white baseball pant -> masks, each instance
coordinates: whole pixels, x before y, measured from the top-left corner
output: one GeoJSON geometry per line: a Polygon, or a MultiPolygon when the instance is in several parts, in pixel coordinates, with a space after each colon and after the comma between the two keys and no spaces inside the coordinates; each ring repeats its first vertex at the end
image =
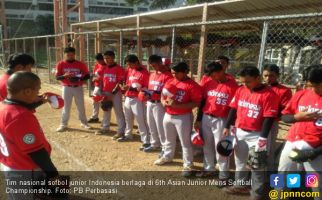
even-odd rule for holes
{"type": "Polygon", "coordinates": [[[219,165],[219,177],[220,179],[224,179],[229,178],[229,157],[226,157],[222,156],[216,151],[218,142],[222,139],[223,135],[223,131],[225,122],[225,118],[216,118],[209,115],[203,114],[202,123],[201,122],[203,138],[205,143],[203,147],[204,155],[204,170],[207,171],[214,171],[215,169],[215,157],[216,155],[217,162],[219,165]]]}
{"type": "MultiPolygon", "coordinates": [[[[118,129],[118,133],[124,133],[126,125],[125,123],[125,119],[122,104],[122,94],[123,93],[119,92],[115,94],[112,99],[113,103],[113,109],[117,119],[118,129]]],[[[107,130],[110,128],[111,114],[111,110],[109,111],[105,111],[103,117],[102,124],[102,128],[107,130]]]]}
{"type": "Polygon", "coordinates": [[[100,103],[101,102],[97,102],[93,100],[92,107],[93,105],[93,113],[91,117],[91,118],[96,119],[97,119],[99,115],[100,103]]]}
{"type": "Polygon", "coordinates": [[[158,102],[154,103],[153,103],[149,101],[147,103],[147,121],[151,136],[151,138],[150,142],[152,147],[162,147],[162,151],[163,149],[164,148],[166,140],[163,125],[163,120],[165,113],[165,109],[162,104],[158,102]]]}
{"type": "MultiPolygon", "coordinates": [[[[236,170],[235,175],[235,179],[238,183],[236,184],[241,183],[242,180],[246,181],[248,180],[249,170],[247,167],[247,163],[249,151],[249,148],[254,147],[260,135],[260,132],[251,132],[245,131],[237,127],[236,132],[237,143],[234,150],[236,170]]],[[[258,196],[262,196],[264,193],[264,189],[266,178],[266,169],[260,169],[258,170],[251,170],[251,180],[252,184],[251,187],[251,196],[258,197],[258,196]]],[[[242,185],[236,185],[239,186],[244,186],[242,185]]]]}
{"type": "MultiPolygon", "coordinates": [[[[289,156],[293,148],[294,150],[294,143],[293,143],[289,141],[286,141],[285,145],[282,151],[279,162],[278,173],[281,174],[297,173],[302,171],[303,167],[307,174],[314,172],[312,173],[317,174],[318,174],[318,177],[322,177],[322,171],[321,173],[322,165],[322,155],[320,155],[313,160],[308,162],[300,163],[295,162],[290,159],[289,156]]],[[[317,188],[313,187],[312,190],[314,192],[318,192],[322,195],[322,184],[319,183],[317,188]]],[[[304,147],[301,149],[312,149],[312,147],[304,147]]],[[[283,187],[283,191],[287,191],[288,189],[283,187]]],[[[320,199],[320,197],[315,197],[316,200],[320,199]]]]}
{"type": "Polygon", "coordinates": [[[192,114],[190,113],[182,115],[172,115],[165,113],[165,115],[163,121],[163,125],[165,133],[166,140],[165,145],[163,158],[164,157],[170,160],[174,158],[176,146],[176,140],[178,134],[179,138],[179,139],[181,143],[183,156],[184,167],[188,167],[193,166],[193,153],[191,141],[192,122],[193,118],[192,114]]]}
{"type": "Polygon", "coordinates": [[[126,120],[125,136],[130,137],[132,137],[132,131],[134,122],[134,118],[136,119],[141,138],[142,143],[145,144],[149,144],[150,142],[150,136],[147,128],[146,117],[146,111],[144,103],[139,100],[135,96],[135,98],[126,97],[125,99],[124,106],[125,122],[126,120]]]}
{"type": "Polygon", "coordinates": [[[87,124],[87,120],[86,117],[84,99],[83,88],[82,86],[74,87],[63,86],[62,96],[64,100],[64,106],[62,112],[61,125],[63,126],[67,126],[69,120],[71,107],[73,98],[74,98],[77,107],[78,113],[78,118],[81,122],[83,124],[87,124]]]}

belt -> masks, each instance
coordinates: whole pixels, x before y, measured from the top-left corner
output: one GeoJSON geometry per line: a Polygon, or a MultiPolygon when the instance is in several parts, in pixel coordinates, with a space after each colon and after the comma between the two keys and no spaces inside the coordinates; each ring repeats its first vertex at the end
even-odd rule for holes
{"type": "Polygon", "coordinates": [[[206,113],[204,114],[214,118],[218,118],[219,117],[212,114],[208,113],[206,113]]]}
{"type": "Polygon", "coordinates": [[[239,128],[242,130],[246,132],[259,132],[257,131],[251,130],[239,128]]]}
{"type": "Polygon", "coordinates": [[[162,101],[160,100],[149,100],[149,102],[154,103],[160,103],[162,101]]]}
{"type": "Polygon", "coordinates": [[[66,85],[67,87],[71,87],[75,88],[81,86],[79,85],[66,85]]]}

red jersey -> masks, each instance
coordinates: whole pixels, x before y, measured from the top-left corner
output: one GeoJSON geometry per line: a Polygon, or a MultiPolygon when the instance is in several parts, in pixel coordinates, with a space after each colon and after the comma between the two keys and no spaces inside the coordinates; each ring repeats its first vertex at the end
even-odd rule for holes
{"type": "MultiPolygon", "coordinates": [[[[285,86],[280,84],[275,84],[277,85],[271,85],[271,89],[276,93],[280,100],[279,104],[279,108],[281,109],[285,108],[288,103],[292,97],[292,93],[291,89],[285,86]]],[[[281,111],[280,109],[279,111],[281,111]]]]}
{"type": "MultiPolygon", "coordinates": [[[[180,81],[175,78],[173,78],[167,82],[166,85],[172,85],[176,87],[176,93],[174,99],[176,101],[180,103],[181,103],[197,102],[199,105],[202,99],[201,88],[196,82],[191,79],[190,78],[183,81],[180,81]]],[[[192,111],[192,109],[173,108],[173,107],[166,106],[166,109],[165,107],[167,113],[173,115],[181,115],[185,114],[193,112],[192,111]]]]}
{"type": "MultiPolygon", "coordinates": [[[[89,74],[88,67],[83,63],[79,61],[75,60],[76,61],[69,63],[71,62],[63,61],[59,62],[56,67],[56,76],[61,76],[68,72],[74,76],[78,77],[82,77],[87,74],[89,74]]],[[[81,86],[83,85],[83,81],[72,82],[68,79],[62,79],[61,82],[63,86],[71,86],[69,85],[76,86],[81,86]]]]}
{"type": "MultiPolygon", "coordinates": [[[[202,79],[200,81],[200,86],[203,86],[207,84],[207,82],[211,81],[215,81],[209,76],[205,75],[203,75],[202,79]]],[[[231,75],[227,73],[226,74],[226,78],[229,80],[234,80],[236,82],[234,77],[231,75]]]]}
{"type": "Polygon", "coordinates": [[[256,91],[250,91],[247,87],[243,86],[238,88],[233,99],[230,104],[231,108],[237,109],[236,127],[239,128],[250,131],[261,131],[263,122],[265,117],[277,117],[278,111],[278,105],[279,103],[277,95],[268,87],[264,86],[256,91]]]}
{"type": "Polygon", "coordinates": [[[118,83],[125,80],[125,70],[120,66],[116,64],[112,66],[107,66],[100,68],[97,72],[98,75],[103,84],[102,89],[103,92],[112,92],[112,91],[116,86],[118,83]]]}
{"type": "Polygon", "coordinates": [[[0,101],[3,101],[7,96],[7,82],[10,76],[10,74],[6,72],[6,73],[3,74],[0,78],[0,101]]]}
{"type": "MultiPolygon", "coordinates": [[[[95,76],[99,75],[96,73],[102,68],[106,66],[107,65],[102,65],[98,63],[97,62],[94,66],[93,71],[93,75],[95,76]]],[[[99,86],[99,81],[92,81],[94,82],[94,86],[99,86]]]]}
{"type": "Polygon", "coordinates": [[[219,117],[226,118],[228,115],[230,109],[229,105],[238,87],[238,86],[235,80],[229,79],[227,81],[223,83],[219,83],[215,81],[210,81],[206,83],[207,84],[202,87],[203,98],[207,100],[203,109],[203,113],[213,115],[219,117]]]}
{"type": "MultiPolygon", "coordinates": [[[[309,121],[295,122],[291,127],[288,134],[287,139],[292,142],[294,141],[303,140],[305,141],[313,147],[317,147],[322,145],[322,118],[313,121],[309,121]]],[[[293,115],[300,112],[317,112],[322,113],[322,97],[318,95],[313,91],[308,89],[304,89],[297,92],[292,98],[286,107],[282,112],[282,114],[286,115],[290,114],[293,115]]]]}
{"type": "Polygon", "coordinates": [[[31,170],[39,168],[31,159],[28,154],[39,150],[43,148],[50,154],[51,152],[51,147],[46,139],[44,134],[37,119],[33,113],[26,108],[19,105],[11,105],[1,102],[0,105],[0,162],[9,167],[18,170],[31,170]]]}
{"type": "Polygon", "coordinates": [[[153,92],[151,99],[152,100],[160,100],[161,98],[161,92],[163,88],[163,87],[169,80],[173,78],[172,73],[169,71],[165,71],[164,73],[156,72],[151,73],[149,78],[149,82],[148,89],[153,92]]]}
{"type": "Polygon", "coordinates": [[[137,97],[139,92],[135,90],[131,90],[131,88],[133,83],[137,83],[141,85],[141,88],[147,88],[148,86],[149,77],[149,73],[146,68],[142,67],[138,68],[140,69],[128,68],[127,70],[126,75],[126,85],[130,87],[130,89],[126,91],[125,96],[130,97],[132,98],[137,97]]]}

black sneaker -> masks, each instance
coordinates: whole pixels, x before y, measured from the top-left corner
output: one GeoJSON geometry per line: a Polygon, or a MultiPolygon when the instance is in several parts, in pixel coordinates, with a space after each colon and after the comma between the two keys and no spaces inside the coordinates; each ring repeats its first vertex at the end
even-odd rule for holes
{"type": "Polygon", "coordinates": [[[142,151],[146,148],[150,147],[152,145],[150,144],[146,143],[148,144],[144,144],[138,149],[141,151],[142,151]]]}
{"type": "Polygon", "coordinates": [[[90,118],[88,121],[88,123],[99,123],[99,118],[90,118]]]}

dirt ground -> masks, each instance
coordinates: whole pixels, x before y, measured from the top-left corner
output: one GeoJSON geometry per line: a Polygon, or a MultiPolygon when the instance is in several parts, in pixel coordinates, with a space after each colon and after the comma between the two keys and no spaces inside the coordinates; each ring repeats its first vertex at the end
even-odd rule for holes
{"type": "MultiPolygon", "coordinates": [[[[145,172],[162,171],[177,171],[179,176],[182,169],[182,159],[177,147],[177,153],[173,163],[165,166],[156,166],[152,164],[158,158],[158,153],[146,153],[139,151],[140,144],[139,135],[135,134],[135,140],[132,142],[120,143],[112,140],[111,136],[113,136],[117,127],[115,123],[112,123],[110,134],[104,135],[95,135],[95,131],[100,128],[100,124],[92,124],[94,130],[85,130],[80,127],[80,122],[77,118],[77,114],[75,104],[73,104],[69,125],[69,131],[61,133],[54,132],[59,125],[61,114],[61,110],[54,110],[48,105],[43,105],[37,109],[36,115],[40,122],[45,134],[52,146],[53,150],[51,155],[53,162],[57,167],[59,171],[66,171],[66,173],[72,171],[141,171],[145,172]]],[[[162,191],[144,190],[144,195],[139,199],[149,199],[153,196],[159,199],[163,199],[162,196],[167,197],[167,199],[200,199],[200,193],[207,194],[207,198],[218,199],[233,199],[238,198],[241,200],[250,198],[243,196],[231,196],[226,194],[216,187],[200,187],[197,192],[193,189],[188,189],[181,192],[171,192],[170,197],[162,191]]],[[[41,92],[46,92],[48,91],[61,94],[60,85],[44,83],[48,81],[43,81],[41,92]]],[[[91,99],[85,94],[86,109],[87,119],[92,114],[91,99]]],[[[196,169],[202,169],[202,157],[198,156],[195,160],[196,169]]],[[[123,197],[120,199],[138,199],[132,196],[123,197]]],[[[280,134],[284,136],[285,132],[283,129],[280,134]]],[[[100,119],[102,119],[102,113],[100,110],[100,119]]],[[[109,199],[119,199],[114,196],[109,199]]],[[[112,116],[112,122],[115,122],[113,115],[112,116]]],[[[92,197],[91,199],[98,199],[92,197]]]]}

